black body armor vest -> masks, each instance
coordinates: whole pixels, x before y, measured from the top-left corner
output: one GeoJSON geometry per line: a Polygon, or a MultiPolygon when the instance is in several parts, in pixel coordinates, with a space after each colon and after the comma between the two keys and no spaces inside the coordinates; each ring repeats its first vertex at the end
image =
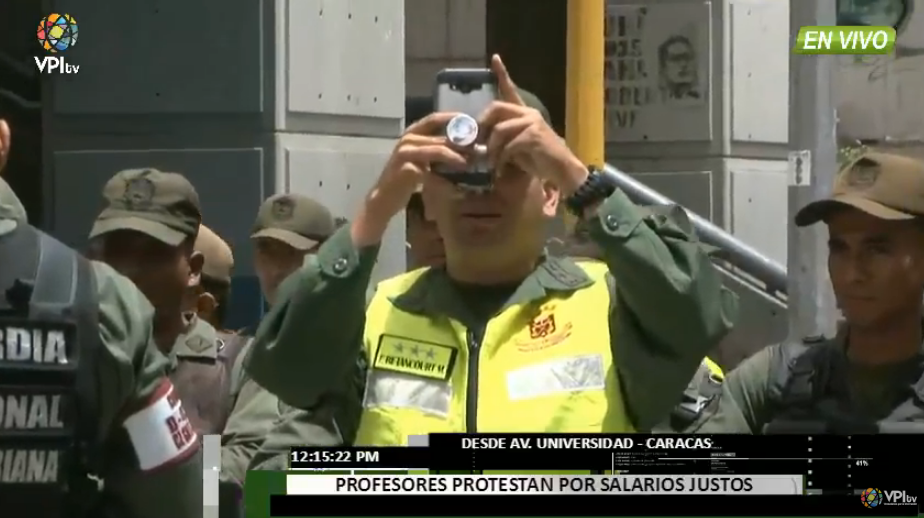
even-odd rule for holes
{"type": "Polygon", "coordinates": [[[836,362],[843,361],[843,351],[838,344],[819,339],[807,339],[804,343],[783,345],[771,372],[771,405],[774,417],[764,428],[763,434],[831,434],[852,435],[886,433],[924,434],[924,374],[906,388],[904,399],[892,409],[888,416],[878,421],[866,417],[851,409],[848,382],[843,376],[835,372],[836,362]]]}
{"type": "Polygon", "coordinates": [[[6,514],[52,518],[85,516],[94,499],[97,484],[89,478],[96,455],[96,381],[92,368],[100,343],[98,324],[98,295],[91,264],[73,250],[31,226],[21,224],[13,232],[0,236],[0,398],[0,499],[6,514]]]}

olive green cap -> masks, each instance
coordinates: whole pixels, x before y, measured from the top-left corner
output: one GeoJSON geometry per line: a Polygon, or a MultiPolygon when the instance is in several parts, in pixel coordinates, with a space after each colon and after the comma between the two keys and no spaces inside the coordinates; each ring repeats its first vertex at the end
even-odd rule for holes
{"type": "Polygon", "coordinates": [[[90,233],[90,238],[119,230],[131,230],[141,232],[172,246],[177,246],[188,238],[197,236],[202,217],[198,194],[192,184],[183,175],[148,168],[124,170],[118,173],[106,183],[102,191],[107,205],[95,221],[90,233]]]}
{"type": "Polygon", "coordinates": [[[924,216],[924,162],[911,158],[893,154],[874,152],[868,152],[859,156],[844,167],[838,174],[832,194],[829,198],[815,201],[802,208],[795,216],[796,226],[804,227],[826,219],[833,209],[847,207],[852,207],[879,219],[890,220],[908,220],[924,216]]]}
{"type": "Polygon", "coordinates": [[[231,248],[223,239],[203,223],[199,228],[199,232],[194,245],[195,251],[202,253],[204,260],[202,270],[204,276],[219,282],[230,283],[234,264],[233,254],[231,248]]]}
{"type": "Polygon", "coordinates": [[[251,238],[270,238],[279,240],[299,250],[309,250],[330,237],[336,230],[335,220],[330,211],[322,204],[304,195],[291,193],[275,195],[269,198],[260,206],[251,238]]]}

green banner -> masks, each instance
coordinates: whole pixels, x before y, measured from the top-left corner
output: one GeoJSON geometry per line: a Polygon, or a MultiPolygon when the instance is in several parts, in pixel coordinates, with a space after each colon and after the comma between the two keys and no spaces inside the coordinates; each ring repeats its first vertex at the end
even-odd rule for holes
{"type": "Polygon", "coordinates": [[[269,518],[269,495],[274,494],[286,494],[286,478],[287,472],[281,471],[248,471],[245,481],[244,490],[244,500],[247,518],[269,518]]]}

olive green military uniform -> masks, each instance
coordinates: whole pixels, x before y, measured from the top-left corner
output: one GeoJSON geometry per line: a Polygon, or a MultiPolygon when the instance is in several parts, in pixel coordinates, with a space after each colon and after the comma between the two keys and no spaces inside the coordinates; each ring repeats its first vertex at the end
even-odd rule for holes
{"type": "MultiPolygon", "coordinates": [[[[594,241],[602,247],[610,273],[612,297],[611,322],[617,322],[611,337],[627,406],[637,429],[651,429],[668,415],[704,357],[730,330],[738,309],[735,295],[721,287],[721,278],[696,238],[686,215],[681,208],[640,208],[618,191],[601,205],[590,229],[594,241]]],[[[368,284],[379,251],[377,246],[356,249],[347,227],[338,231],[300,271],[289,277],[279,289],[278,302],[262,321],[247,362],[251,375],[287,403],[306,409],[316,405],[329,388],[341,383],[360,355],[368,284]],[[318,338],[306,342],[306,335],[318,338]]],[[[432,270],[402,296],[403,306],[423,315],[466,320],[470,307],[479,306],[479,297],[463,299],[443,270],[432,270]]],[[[548,291],[571,291],[592,282],[571,259],[547,258],[502,307],[543,299],[548,291]]]]}
{"type": "MultiPolygon", "coordinates": [[[[304,445],[337,445],[352,442],[358,423],[359,414],[358,409],[359,394],[344,385],[343,390],[336,390],[325,396],[325,403],[304,409],[281,404],[283,414],[271,431],[251,464],[251,469],[267,469],[278,470],[287,469],[289,449],[293,446],[304,445]]],[[[297,194],[280,194],[269,198],[260,206],[251,238],[268,238],[278,240],[302,251],[309,251],[328,239],[334,233],[337,223],[330,211],[322,204],[308,197],[297,194]]],[[[301,339],[314,342],[316,333],[309,332],[301,339]]]]}
{"type": "MultiPolygon", "coordinates": [[[[277,398],[246,376],[242,365],[249,343],[237,357],[231,373],[230,390],[226,396],[230,401],[229,406],[231,410],[222,433],[221,479],[243,484],[247,468],[266,437],[280,417],[280,405],[277,398]]],[[[175,370],[179,363],[185,361],[218,361],[218,355],[223,343],[217,330],[207,322],[194,316],[190,316],[190,329],[177,340],[176,344],[171,352],[172,370],[175,370]]]]}
{"type": "MultiPolygon", "coordinates": [[[[141,472],[130,443],[123,441],[114,441],[109,432],[121,425],[126,408],[151,399],[155,391],[164,382],[167,359],[153,346],[152,335],[153,308],[135,285],[105,264],[92,262],[100,302],[99,323],[102,348],[97,367],[100,399],[98,403],[100,441],[106,443],[110,460],[99,474],[102,481],[104,502],[98,512],[100,517],[127,518],[200,518],[202,514],[202,460],[200,451],[181,462],[151,472],[141,472]]],[[[0,178],[0,235],[10,232],[19,224],[27,224],[26,215],[21,203],[6,183],[0,178]]]]}
{"type": "MultiPolygon", "coordinates": [[[[250,345],[248,341],[236,358],[232,367],[229,395],[231,411],[222,434],[221,479],[242,485],[249,464],[280,416],[280,405],[278,399],[246,376],[243,360],[250,345]]],[[[234,263],[233,254],[229,246],[216,233],[202,224],[194,248],[204,255],[203,276],[220,283],[230,286],[234,263]]],[[[219,350],[217,346],[222,343],[220,334],[213,326],[198,317],[187,335],[195,341],[211,344],[208,348],[217,356],[219,350]]],[[[177,356],[193,353],[181,339],[174,350],[177,356]]]]}
{"type": "MultiPolygon", "coordinates": [[[[201,218],[199,197],[194,188],[185,177],[174,173],[166,173],[154,170],[134,170],[121,173],[108,183],[103,192],[110,201],[110,207],[103,211],[92,229],[91,238],[114,230],[133,230],[142,232],[171,246],[176,246],[191,238],[198,240],[201,218]],[[120,204],[124,198],[122,185],[127,185],[132,201],[129,205],[120,204]]],[[[215,408],[201,408],[200,404],[228,406],[231,410],[223,429],[222,478],[242,483],[249,458],[256,450],[263,436],[278,416],[278,403],[276,398],[252,382],[246,385],[241,378],[243,369],[233,367],[224,376],[231,376],[229,395],[203,395],[192,393],[191,397],[200,398],[195,412],[190,412],[193,420],[205,421],[196,414],[223,417],[223,412],[215,408]]],[[[184,393],[195,392],[192,380],[202,378],[194,375],[187,378],[180,374],[181,364],[198,365],[214,365],[219,361],[223,344],[216,330],[208,323],[190,314],[186,333],[178,337],[170,353],[171,364],[169,372],[184,393]]],[[[227,258],[213,253],[211,259],[205,256],[206,270],[220,269],[222,265],[215,263],[227,258]]],[[[243,354],[238,354],[238,361],[243,360],[243,354]]],[[[216,370],[209,374],[220,375],[216,370]]]]}
{"type": "MultiPolygon", "coordinates": [[[[824,425],[833,418],[843,423],[858,417],[869,422],[886,421],[908,399],[910,386],[914,386],[921,376],[921,365],[924,358],[924,343],[920,354],[905,361],[871,366],[852,363],[846,356],[848,324],[833,338],[808,339],[805,344],[777,344],[765,348],[745,360],[726,376],[718,409],[697,431],[704,433],[765,433],[771,424],[803,427],[824,425]],[[813,373],[815,367],[802,361],[815,354],[825,365],[823,378],[828,380],[827,386],[812,388],[835,400],[804,401],[810,408],[793,408],[785,394],[791,394],[801,385],[799,373],[813,373]],[[829,408],[852,408],[857,415],[828,415],[829,408]],[[791,418],[791,413],[800,411],[801,415],[791,418]]],[[[924,163],[903,157],[878,153],[867,153],[858,157],[840,172],[832,198],[809,204],[796,215],[795,225],[805,226],[820,222],[831,209],[849,206],[881,219],[904,220],[924,216],[924,163]]]]}
{"type": "MultiPolygon", "coordinates": [[[[652,429],[656,433],[683,433],[697,428],[708,418],[709,412],[717,403],[724,374],[721,367],[708,358],[704,358],[684,392],[681,401],[672,411],[669,418],[652,429]]],[[[554,255],[564,256],[577,259],[602,260],[602,251],[590,237],[590,226],[586,220],[581,219],[576,224],[571,235],[566,240],[551,244],[555,249],[554,255]]],[[[709,247],[703,247],[710,251],[709,247]]]]}

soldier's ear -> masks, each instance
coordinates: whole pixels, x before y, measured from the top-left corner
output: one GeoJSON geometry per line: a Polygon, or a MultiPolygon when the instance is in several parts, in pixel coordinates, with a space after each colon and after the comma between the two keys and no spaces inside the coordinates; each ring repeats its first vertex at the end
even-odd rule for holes
{"type": "Polygon", "coordinates": [[[198,295],[196,302],[196,311],[198,315],[210,315],[217,309],[218,303],[214,296],[211,293],[203,292],[198,295]]]}
{"type": "Polygon", "coordinates": [[[542,182],[543,196],[544,194],[543,212],[548,218],[553,218],[557,215],[561,194],[560,190],[556,185],[551,182],[542,182]]]}
{"type": "Polygon", "coordinates": [[[1,177],[8,159],[11,143],[11,134],[10,129],[6,121],[0,118],[0,175],[1,177]]]}
{"type": "Polygon", "coordinates": [[[202,253],[195,250],[189,257],[189,268],[188,287],[194,287],[199,285],[201,281],[201,274],[204,263],[204,257],[202,253]]]}

